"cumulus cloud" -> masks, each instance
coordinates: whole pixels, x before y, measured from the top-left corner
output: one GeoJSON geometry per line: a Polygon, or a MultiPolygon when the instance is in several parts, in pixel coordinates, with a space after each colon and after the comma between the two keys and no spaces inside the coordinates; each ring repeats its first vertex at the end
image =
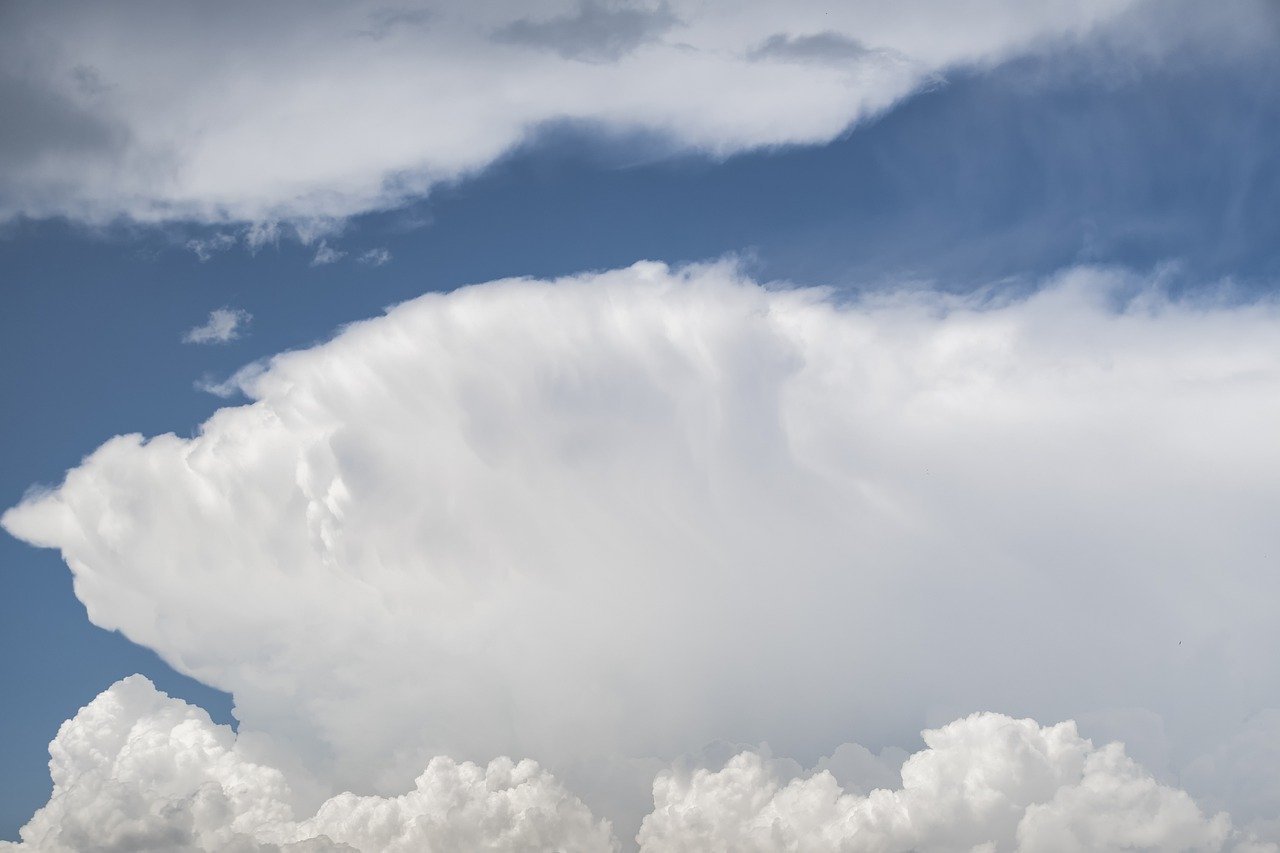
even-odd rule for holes
{"type": "Polygon", "coordinates": [[[240,337],[243,328],[251,322],[253,315],[241,308],[223,307],[211,311],[206,322],[190,329],[185,333],[182,340],[186,343],[207,344],[228,343],[240,337]]]}
{"type": "MultiPolygon", "coordinates": [[[[50,749],[54,788],[50,800],[21,830],[22,843],[0,847],[17,851],[103,850],[278,851],[551,851],[600,853],[620,848],[611,828],[534,762],[497,758],[484,766],[438,757],[430,761],[408,793],[384,797],[344,793],[324,801],[310,818],[295,820],[292,792],[283,773],[250,758],[229,727],[214,725],[203,711],[160,693],[142,676],[132,676],[112,686],[62,726],[50,749]]],[[[777,770],[787,762],[768,760],[757,750],[738,753],[720,769],[666,770],[653,783],[653,806],[636,839],[643,853],[773,853],[777,851],[1053,851],[1277,851],[1237,831],[1226,813],[1205,814],[1185,791],[1159,784],[1114,743],[1097,749],[1069,722],[1048,726],[986,712],[923,733],[926,748],[905,759],[899,779],[865,794],[846,791],[825,768],[783,780],[777,770]]]]}
{"type": "Polygon", "coordinates": [[[1125,0],[1045,4],[992,0],[975,9],[937,0],[918,4],[718,2],[607,3],[588,0],[483,3],[425,0],[390,8],[374,2],[195,3],[54,4],[23,0],[7,3],[0,35],[0,99],[8,119],[0,136],[0,217],[61,215],[95,224],[123,215],[140,221],[276,222],[309,231],[357,213],[398,205],[440,183],[473,173],[519,145],[546,123],[563,121],[666,139],[673,148],[720,156],[761,147],[828,142],[854,123],[884,110],[955,65],[997,61],[1058,38],[1076,37],[1131,5],[1125,0]],[[770,56],[842,55],[839,63],[757,62],[751,56],[762,44],[770,56]],[[860,53],[843,49],[854,43],[876,48],[860,53]]]}
{"type": "Polygon", "coordinates": [[[587,809],[533,762],[498,759],[484,767],[443,758],[432,760],[408,794],[386,798],[342,794],[325,802],[310,819],[294,821],[290,787],[280,771],[246,759],[230,727],[214,725],[203,711],[160,693],[145,678],[136,675],[116,683],[62,726],[50,747],[53,790],[50,800],[21,830],[21,843],[0,848],[36,851],[287,851],[298,853],[428,851],[605,851],[615,848],[608,822],[595,819],[587,809]]]}
{"type": "Polygon", "coordinates": [[[1205,815],[1186,792],[1159,784],[1127,756],[1119,742],[1099,748],[1079,736],[1072,722],[1042,727],[1034,721],[985,712],[923,733],[927,748],[909,757],[901,769],[901,788],[876,789],[866,796],[844,792],[831,774],[824,771],[783,783],[757,753],[741,752],[720,771],[699,770],[690,774],[664,773],[654,783],[654,812],[645,818],[638,840],[645,853],[768,853],[781,850],[846,851],[1022,851],[1167,851],[1280,850],[1234,831],[1227,814],[1205,815]]]}
{"type": "MultiPolygon", "coordinates": [[[[726,264],[676,270],[643,265],[549,282],[512,280],[417,298],[311,349],[281,355],[234,379],[252,402],[218,411],[194,437],[121,435],[106,442],[54,488],[35,493],[2,517],[6,530],[35,545],[60,548],[91,620],[156,650],[177,669],[234,694],[242,727],[276,763],[304,768],[332,791],[401,792],[435,755],[485,762],[500,754],[538,759],[628,837],[646,811],[643,779],[608,769],[697,750],[708,741],[769,744],[808,762],[842,741],[909,747],[917,730],[987,707],[1047,720],[1139,707],[1165,722],[1175,762],[1218,748],[1236,721],[1280,704],[1280,679],[1268,656],[1278,643],[1275,508],[1280,490],[1280,311],[1275,304],[1172,300],[1150,279],[1111,270],[1070,269],[1023,298],[892,291],[849,300],[824,291],[758,286],[726,264]]],[[[850,771],[869,756],[847,753],[826,766],[850,771]]],[[[1230,774],[1205,770],[1203,797],[1230,774]]]]}

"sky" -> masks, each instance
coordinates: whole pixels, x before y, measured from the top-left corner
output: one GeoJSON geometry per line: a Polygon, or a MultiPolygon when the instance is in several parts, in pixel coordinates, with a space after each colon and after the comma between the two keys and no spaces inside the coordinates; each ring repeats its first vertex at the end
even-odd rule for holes
{"type": "Polygon", "coordinates": [[[1272,661],[1280,547],[1280,258],[1280,8],[1257,2],[919,3],[437,3],[126,4],[113,11],[72,3],[8,3],[0,13],[0,384],[3,715],[0,719],[0,836],[21,850],[780,850],[1275,850],[1280,841],[1280,683],[1272,661]]]}

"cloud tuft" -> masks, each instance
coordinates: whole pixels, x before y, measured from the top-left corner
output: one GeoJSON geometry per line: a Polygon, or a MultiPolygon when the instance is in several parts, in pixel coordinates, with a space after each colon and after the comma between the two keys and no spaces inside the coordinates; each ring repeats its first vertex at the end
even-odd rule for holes
{"type": "Polygon", "coordinates": [[[314,256],[309,265],[313,267],[328,265],[332,264],[345,257],[347,253],[333,248],[323,239],[320,243],[314,256]]]}
{"type": "Polygon", "coordinates": [[[182,337],[183,343],[206,344],[219,344],[228,343],[241,337],[244,329],[252,320],[252,315],[241,308],[223,307],[211,311],[206,322],[190,329],[182,337]]]}
{"type": "Polygon", "coordinates": [[[358,262],[367,266],[378,267],[383,266],[391,261],[392,256],[389,250],[384,247],[377,247],[364,252],[357,257],[358,262]]]}

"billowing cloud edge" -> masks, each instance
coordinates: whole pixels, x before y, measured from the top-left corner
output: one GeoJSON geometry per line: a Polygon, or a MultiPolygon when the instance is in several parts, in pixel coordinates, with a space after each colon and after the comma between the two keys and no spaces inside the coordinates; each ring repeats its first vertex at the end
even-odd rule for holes
{"type": "MultiPolygon", "coordinates": [[[[1147,278],[1114,270],[1070,269],[1030,295],[961,297],[899,291],[843,301],[831,292],[758,286],[728,264],[679,269],[642,265],[548,282],[513,280],[418,298],[312,349],[281,355],[230,382],[253,402],[219,411],[193,438],[122,436],[108,442],[65,479],[3,515],[5,529],[32,543],[61,548],[91,619],[154,649],[178,669],[235,694],[242,733],[273,737],[286,757],[337,789],[400,791],[435,757],[533,756],[562,779],[572,763],[616,751],[627,757],[677,754],[715,737],[750,743],[810,730],[834,744],[852,719],[861,738],[888,720],[924,719],[929,702],[971,708],[1041,706],[1035,717],[1066,718],[1063,696],[1085,708],[1113,707],[1118,692],[1201,731],[1178,748],[1195,755],[1222,735],[1222,717],[1242,718],[1274,695],[1264,666],[1275,636],[1270,571],[1280,348],[1275,304],[1171,299],[1147,278]],[[1210,701],[1190,702],[1181,687],[1191,680],[1210,701]]],[[[1200,779],[1227,778],[1220,806],[1244,821],[1275,814],[1274,729],[1262,724],[1193,767],[1200,779]]]]}
{"type": "MultiPolygon", "coordinates": [[[[137,674],[114,684],[62,725],[50,747],[51,799],[21,830],[21,842],[0,844],[11,851],[117,850],[360,851],[606,851],[620,849],[608,821],[600,820],[535,762],[496,758],[485,766],[436,757],[406,794],[384,797],[339,793],[304,820],[295,819],[288,782],[279,770],[246,759],[230,727],[212,724],[205,711],[162,693],[137,674]]],[[[1227,813],[1205,814],[1185,792],[1159,783],[1126,755],[1119,742],[1096,747],[1069,722],[1049,725],[982,712],[921,733],[926,747],[904,760],[899,787],[847,793],[826,768],[781,779],[776,766],[758,751],[740,751],[722,767],[663,771],[653,783],[654,806],[635,841],[645,853],[802,850],[919,851],[973,850],[1066,851],[1141,849],[1156,851],[1276,851],[1277,847],[1236,832],[1227,813]]]]}

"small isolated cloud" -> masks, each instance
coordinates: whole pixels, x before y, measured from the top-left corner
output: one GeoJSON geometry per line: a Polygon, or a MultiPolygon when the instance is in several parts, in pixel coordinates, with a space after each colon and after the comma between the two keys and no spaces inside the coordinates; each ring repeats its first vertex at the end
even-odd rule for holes
{"type": "Polygon", "coordinates": [[[216,254],[226,251],[236,245],[237,237],[232,233],[220,232],[210,237],[204,238],[194,238],[187,241],[184,246],[193,252],[201,263],[207,262],[216,254]]]}
{"type": "Polygon", "coordinates": [[[346,256],[346,252],[335,249],[328,244],[327,241],[322,240],[309,266],[315,267],[332,264],[346,256]]]}
{"type": "Polygon", "coordinates": [[[368,250],[357,257],[357,261],[362,264],[375,267],[383,266],[391,261],[392,256],[388,249],[384,247],[379,247],[368,250]]]}
{"type": "Polygon", "coordinates": [[[631,6],[610,7],[592,0],[585,0],[575,12],[542,20],[522,19],[514,21],[495,32],[495,40],[549,50],[566,59],[590,62],[604,62],[617,60],[646,43],[654,41],[679,22],[666,3],[650,8],[631,6]]]}
{"type": "Polygon", "coordinates": [[[831,63],[859,60],[872,53],[871,49],[856,40],[838,33],[829,31],[811,35],[795,36],[779,33],[771,36],[747,54],[749,58],[755,60],[811,61],[831,63]]]}
{"type": "Polygon", "coordinates": [[[184,343],[205,344],[220,344],[230,342],[240,337],[244,328],[252,321],[252,315],[244,309],[227,307],[212,310],[206,322],[187,331],[182,338],[184,343]]]}

